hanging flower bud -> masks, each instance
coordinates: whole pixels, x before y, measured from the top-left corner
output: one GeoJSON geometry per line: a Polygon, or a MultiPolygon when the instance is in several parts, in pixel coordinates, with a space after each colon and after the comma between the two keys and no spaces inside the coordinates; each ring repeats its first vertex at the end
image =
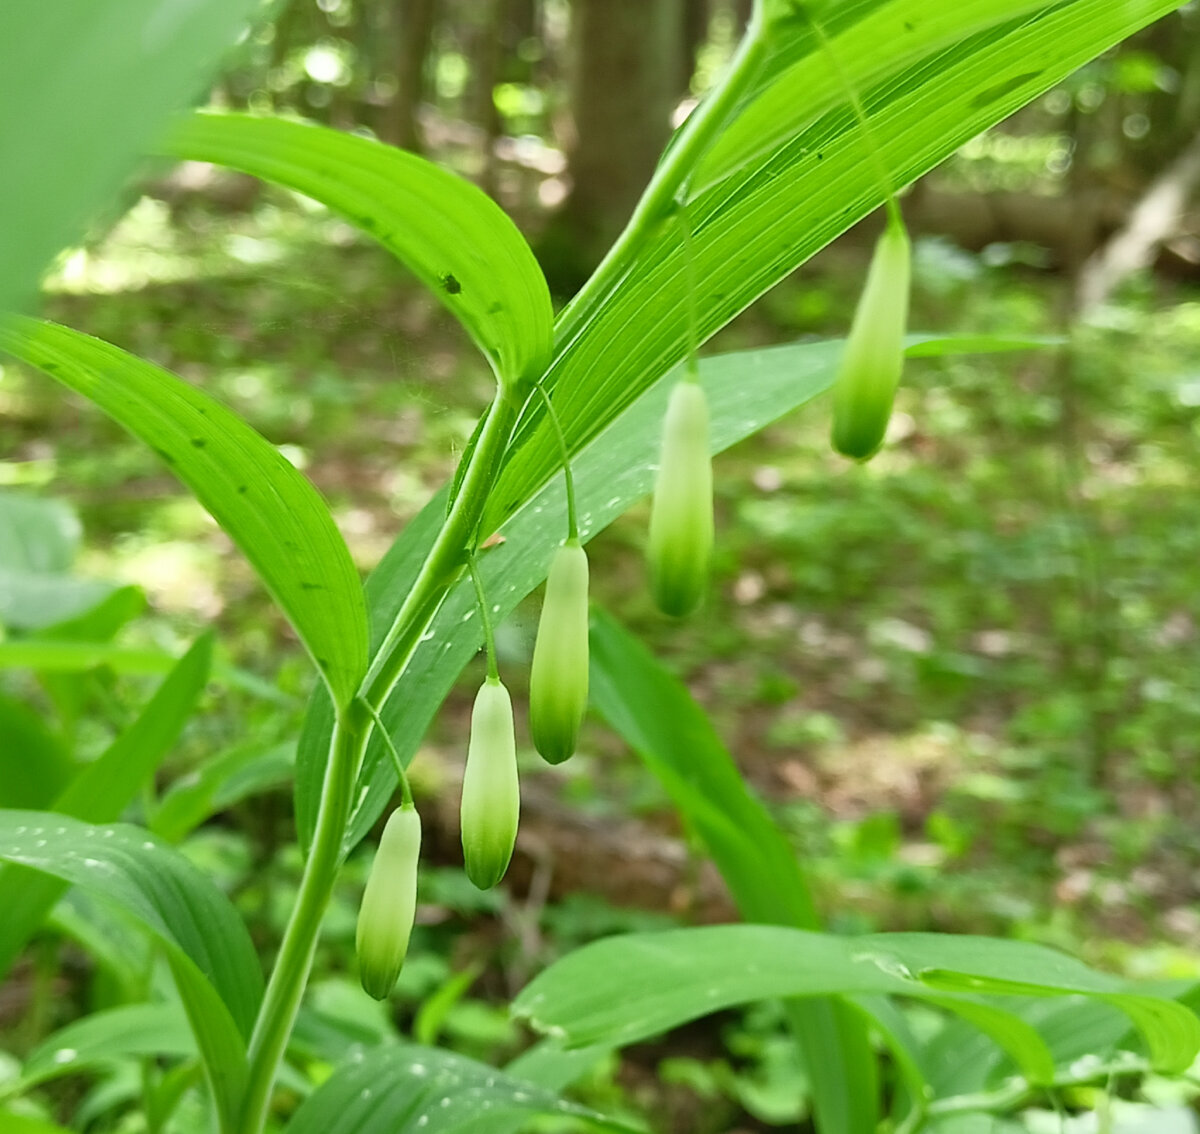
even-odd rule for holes
{"type": "Polygon", "coordinates": [[[659,472],[653,500],[649,534],[649,560],[652,592],[661,611],[680,617],[695,609],[703,597],[714,533],[712,494],[712,479],[707,402],[703,389],[695,381],[681,380],[672,390],[665,419],[659,472]]]}
{"type": "Polygon", "coordinates": [[[356,946],[362,986],[369,995],[383,1001],[390,995],[403,965],[415,916],[417,873],[421,836],[420,818],[414,807],[410,804],[395,809],[387,820],[367,881],[357,923],[356,946]]]}
{"type": "Polygon", "coordinates": [[[902,222],[890,221],[877,244],[844,351],[834,389],[834,413],[832,443],[835,450],[848,457],[864,460],[872,456],[883,442],[902,368],[910,282],[910,243],[902,222]]]}
{"type": "Polygon", "coordinates": [[[473,707],[469,745],[462,790],[460,820],[465,869],[469,879],[480,889],[492,888],[503,876],[510,861],[516,837],[520,804],[513,711],[508,691],[498,678],[488,677],[480,689],[473,707]]]}
{"type": "Polygon", "coordinates": [[[569,539],[557,552],[550,568],[533,656],[530,679],[530,725],[533,742],[538,752],[551,764],[560,764],[574,753],[588,698],[588,561],[586,553],[577,539],[569,539]]]}

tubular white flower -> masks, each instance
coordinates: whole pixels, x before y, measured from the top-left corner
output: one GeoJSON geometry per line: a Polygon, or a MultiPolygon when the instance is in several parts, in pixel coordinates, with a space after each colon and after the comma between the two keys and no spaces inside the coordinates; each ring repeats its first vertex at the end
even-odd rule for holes
{"type": "Polygon", "coordinates": [[[470,737],[462,790],[460,821],[465,870],[469,879],[480,889],[492,888],[503,876],[511,858],[517,831],[520,802],[516,757],[514,720],[510,695],[498,678],[488,677],[480,688],[473,707],[470,737]]]}
{"type": "Polygon", "coordinates": [[[356,945],[362,986],[367,993],[379,1001],[390,995],[403,965],[415,916],[418,866],[421,837],[421,823],[417,810],[410,804],[393,810],[386,824],[368,878],[357,922],[356,945]]]}
{"type": "Polygon", "coordinates": [[[588,590],[589,574],[587,554],[577,539],[570,539],[557,551],[549,572],[533,656],[530,677],[530,728],[536,750],[551,764],[560,764],[574,753],[588,698],[588,590]]]}
{"type": "Polygon", "coordinates": [[[683,379],[672,390],[664,423],[660,465],[652,506],[649,534],[649,559],[652,593],[662,612],[681,617],[699,606],[705,589],[714,534],[711,463],[707,398],[699,383],[683,379]]]}
{"type": "Polygon", "coordinates": [[[910,242],[902,223],[890,221],[877,243],[840,365],[834,391],[833,447],[843,455],[862,461],[876,453],[885,435],[903,365],[903,355],[910,286],[910,242]]]}

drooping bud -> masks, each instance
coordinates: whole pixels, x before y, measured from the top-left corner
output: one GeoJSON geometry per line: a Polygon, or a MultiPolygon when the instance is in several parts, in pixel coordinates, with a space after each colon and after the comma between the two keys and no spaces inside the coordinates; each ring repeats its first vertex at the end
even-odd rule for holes
{"type": "Polygon", "coordinates": [[[871,457],[883,442],[902,369],[910,284],[911,245],[902,223],[890,220],[875,248],[866,283],[854,317],[834,388],[832,446],[841,454],[861,461],[871,457]]]}
{"type": "Polygon", "coordinates": [[[516,838],[520,801],[516,757],[514,718],[510,696],[504,685],[496,678],[488,677],[480,688],[473,706],[470,737],[462,790],[460,821],[465,870],[472,883],[481,890],[491,888],[502,878],[510,861],[516,838]]]}
{"type": "Polygon", "coordinates": [[[577,539],[570,539],[557,551],[549,572],[533,656],[530,679],[530,725],[533,742],[538,752],[551,764],[560,764],[574,753],[588,698],[588,561],[586,553],[577,539]]]}
{"type": "Polygon", "coordinates": [[[356,945],[362,987],[373,999],[384,1000],[390,995],[403,965],[415,916],[418,865],[421,837],[421,824],[417,810],[410,804],[395,809],[387,820],[367,881],[357,922],[356,945]]]}
{"type": "Polygon", "coordinates": [[[709,447],[709,422],[706,396],[698,383],[683,379],[672,390],[665,419],[660,464],[652,506],[649,535],[649,562],[652,592],[659,608],[666,614],[677,616],[688,614],[698,606],[704,594],[714,533],[711,459],[709,447]]]}

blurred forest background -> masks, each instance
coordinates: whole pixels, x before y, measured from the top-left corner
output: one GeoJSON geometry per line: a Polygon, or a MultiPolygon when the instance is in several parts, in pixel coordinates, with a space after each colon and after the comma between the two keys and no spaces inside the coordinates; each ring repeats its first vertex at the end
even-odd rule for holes
{"type": "MultiPolygon", "coordinates": [[[[1038,939],[1136,976],[1200,974],[1200,508],[1195,490],[1200,421],[1200,215],[1189,208],[1200,173],[1200,6],[1191,4],[1090,65],[909,189],[903,205],[916,241],[913,330],[1045,336],[1061,344],[1033,352],[910,361],[886,449],[864,468],[831,454],[824,401],[774,426],[717,460],[718,549],[710,598],[698,617],[676,624],[653,612],[641,564],[647,509],[638,507],[592,543],[594,597],[645,638],[709,710],[738,763],[795,839],[833,929],[953,929],[1038,939]]],[[[229,403],[305,470],[329,500],[364,572],[450,473],[489,394],[491,375],[456,325],[387,255],[310,201],[207,166],[152,167],[85,246],[62,256],[47,282],[43,313],[165,365],[229,403]]],[[[486,187],[526,231],[562,302],[588,274],[629,213],[671,132],[731,54],[750,4],[735,0],[283,0],[234,54],[211,95],[214,106],[298,114],[419,150],[486,187]]],[[[676,822],[659,787],[597,721],[589,723],[580,755],[558,770],[539,765],[523,736],[524,810],[515,866],[500,893],[478,894],[460,874],[456,790],[479,661],[442,712],[413,767],[429,830],[418,931],[391,1015],[357,993],[351,939],[364,861],[353,858],[323,943],[314,996],[369,1029],[409,1028],[486,1059],[515,1053],[524,1041],[502,1004],[545,961],[589,938],[624,928],[732,919],[733,907],[676,822]]],[[[83,521],[75,576],[142,587],[148,604],[120,641],[175,651],[209,625],[219,629],[221,668],[158,786],[189,784],[214,757],[245,763],[241,797],[186,848],[235,894],[265,952],[277,941],[297,874],[287,766],[312,674],[298,646],[224,536],[148,450],[43,378],[7,362],[0,373],[0,489],[61,498],[83,521]]],[[[606,1109],[649,1116],[659,1130],[722,1131],[799,1117],[804,1092],[778,1012],[769,1006],[726,1016],[599,1066],[587,1090],[606,1109]]],[[[704,349],[712,351],[846,333],[876,228],[869,219],[763,298],[704,349]]],[[[40,987],[36,948],[0,997],[0,1024],[19,1051],[67,1016],[56,999],[95,996],[80,962],[77,987],[40,987]]],[[[102,749],[151,678],[97,668],[71,725],[84,752],[102,749]]],[[[517,698],[532,648],[536,601],[500,630],[499,649],[517,698]]],[[[16,669],[0,673],[0,711],[42,730],[33,685],[16,669]]],[[[23,612],[3,613],[19,635],[23,612]]]]}

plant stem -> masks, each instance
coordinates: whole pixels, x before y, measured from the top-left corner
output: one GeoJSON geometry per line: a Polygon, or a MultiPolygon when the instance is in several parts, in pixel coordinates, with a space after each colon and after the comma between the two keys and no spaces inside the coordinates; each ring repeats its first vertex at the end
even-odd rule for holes
{"type": "Polygon", "coordinates": [[[884,195],[890,225],[903,229],[903,219],[895,196],[894,187],[857,89],[851,82],[842,65],[838,55],[820,23],[815,17],[809,16],[809,22],[831,67],[846,93],[853,112],[863,134],[864,146],[873,165],[884,195]]]}
{"type": "Polygon", "coordinates": [[[379,709],[383,705],[449,590],[459,576],[466,561],[467,549],[474,545],[474,535],[491,485],[494,481],[521,405],[511,392],[501,387],[492,404],[455,500],[445,522],[393,624],[375,656],[360,691],[369,703],[379,709]]]}
{"type": "Polygon", "coordinates": [[[765,26],[756,4],[750,23],[729,67],[716,87],[711,90],[690,115],[663,157],[626,226],[597,269],[559,317],[555,326],[568,334],[585,323],[589,312],[618,284],[647,234],[674,211],[680,190],[754,81],[766,56],[765,26]]]}
{"type": "Polygon", "coordinates": [[[239,1134],[259,1134],[268,1116],[273,1085],[290,1036],[311,969],[319,931],[341,861],[343,839],[352,811],[356,782],[372,721],[395,685],[445,597],[459,575],[520,408],[511,392],[501,387],[491,404],[455,501],[409,593],[365,677],[360,694],[336,718],[312,843],[298,892],[250,1042],[248,1079],[242,1106],[239,1134]]]}
{"type": "Polygon", "coordinates": [[[574,480],[566,437],[550,396],[539,381],[536,388],[544,403],[558,441],[564,477],[568,523],[568,539],[578,541],[579,533],[574,480]]]}
{"type": "Polygon", "coordinates": [[[468,567],[476,595],[477,605],[484,634],[487,663],[487,678],[492,681],[499,681],[498,665],[491,616],[478,567],[476,554],[472,552],[468,558],[468,567]]]}
{"type": "Polygon", "coordinates": [[[240,1127],[241,1134],[257,1134],[262,1130],[269,1111],[272,1088],[298,1011],[311,968],[320,927],[341,860],[342,840],[352,807],[356,777],[372,718],[357,700],[339,716],[335,724],[311,849],[302,874],[299,890],[260,1009],[248,1051],[249,1068],[240,1127]]]}

